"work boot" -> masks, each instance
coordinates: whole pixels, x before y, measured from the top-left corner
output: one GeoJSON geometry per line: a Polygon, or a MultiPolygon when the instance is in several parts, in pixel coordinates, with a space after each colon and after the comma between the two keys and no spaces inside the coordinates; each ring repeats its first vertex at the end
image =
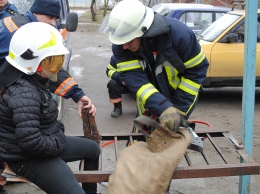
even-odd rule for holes
{"type": "Polygon", "coordinates": [[[114,105],[114,109],[112,113],[111,112],[111,117],[117,117],[121,115],[122,115],[122,104],[120,101],[119,103],[115,103],[114,105]]]}

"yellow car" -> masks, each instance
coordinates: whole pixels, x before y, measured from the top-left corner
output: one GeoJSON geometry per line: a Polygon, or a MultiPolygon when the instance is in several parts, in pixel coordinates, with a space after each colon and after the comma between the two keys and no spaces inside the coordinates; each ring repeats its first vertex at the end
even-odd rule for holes
{"type": "MultiPolygon", "coordinates": [[[[238,86],[242,86],[244,70],[244,42],[245,20],[245,10],[237,10],[235,11],[231,11],[227,13],[204,30],[198,38],[201,46],[209,62],[209,68],[208,68],[206,81],[204,82],[203,87],[217,87],[238,86]]],[[[256,52],[256,86],[260,86],[260,19],[260,9],[258,9],[257,39],[256,52]]]]}

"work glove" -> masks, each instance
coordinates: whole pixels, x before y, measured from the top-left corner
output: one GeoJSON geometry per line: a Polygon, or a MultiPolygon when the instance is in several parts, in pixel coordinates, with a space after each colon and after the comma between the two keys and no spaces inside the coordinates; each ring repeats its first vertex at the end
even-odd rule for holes
{"type": "Polygon", "coordinates": [[[171,129],[169,130],[173,131],[177,132],[179,129],[182,119],[182,118],[178,112],[178,110],[177,109],[173,107],[170,107],[168,108],[160,115],[159,120],[161,125],[165,124],[168,129],[171,129]]]}
{"type": "Polygon", "coordinates": [[[182,115],[181,116],[180,126],[186,128],[190,127],[191,128],[194,130],[195,130],[195,123],[194,122],[190,122],[190,121],[184,119],[182,115]]]}

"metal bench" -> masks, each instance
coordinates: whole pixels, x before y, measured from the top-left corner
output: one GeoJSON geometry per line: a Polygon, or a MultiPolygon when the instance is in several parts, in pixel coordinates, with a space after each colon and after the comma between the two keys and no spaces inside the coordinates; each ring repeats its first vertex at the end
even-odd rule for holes
{"type": "MultiPolygon", "coordinates": [[[[256,175],[260,173],[260,165],[251,158],[245,151],[242,146],[234,144],[235,139],[229,131],[226,130],[220,131],[196,131],[199,137],[203,138],[203,143],[204,147],[202,153],[188,149],[187,153],[176,169],[173,175],[172,179],[202,178],[211,177],[237,176],[246,175],[256,175]]],[[[114,172],[114,164],[121,150],[125,148],[127,142],[134,143],[134,141],[145,141],[143,134],[137,133],[121,134],[119,133],[111,134],[101,133],[102,139],[100,145],[102,152],[100,156],[99,170],[95,171],[84,171],[82,166],[81,166],[79,171],[74,171],[75,176],[79,182],[108,182],[109,176],[114,172]],[[111,162],[107,165],[107,161],[111,162]]],[[[80,163],[83,165],[83,162],[80,163]]]]}

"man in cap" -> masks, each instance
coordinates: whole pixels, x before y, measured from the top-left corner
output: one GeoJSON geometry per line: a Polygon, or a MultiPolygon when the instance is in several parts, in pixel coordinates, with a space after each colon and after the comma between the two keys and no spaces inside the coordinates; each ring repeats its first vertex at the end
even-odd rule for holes
{"type": "MultiPolygon", "coordinates": [[[[13,35],[18,28],[27,23],[32,22],[43,22],[51,25],[56,27],[56,21],[60,16],[61,6],[59,0],[35,0],[33,4],[30,9],[24,15],[18,14],[13,16],[7,17],[0,21],[0,25],[2,26],[2,30],[0,36],[0,45],[1,43],[0,52],[0,67],[5,62],[5,58],[8,54],[10,41],[13,35]]],[[[67,99],[72,98],[78,105],[78,111],[81,118],[81,112],[82,108],[87,108],[91,107],[92,102],[84,93],[82,89],[78,87],[77,83],[66,71],[62,69],[59,73],[57,82],[51,82],[50,86],[53,93],[61,96],[67,99]],[[87,103],[90,105],[83,105],[87,103]]],[[[91,110],[90,113],[94,113],[94,110],[91,110]]]]}

